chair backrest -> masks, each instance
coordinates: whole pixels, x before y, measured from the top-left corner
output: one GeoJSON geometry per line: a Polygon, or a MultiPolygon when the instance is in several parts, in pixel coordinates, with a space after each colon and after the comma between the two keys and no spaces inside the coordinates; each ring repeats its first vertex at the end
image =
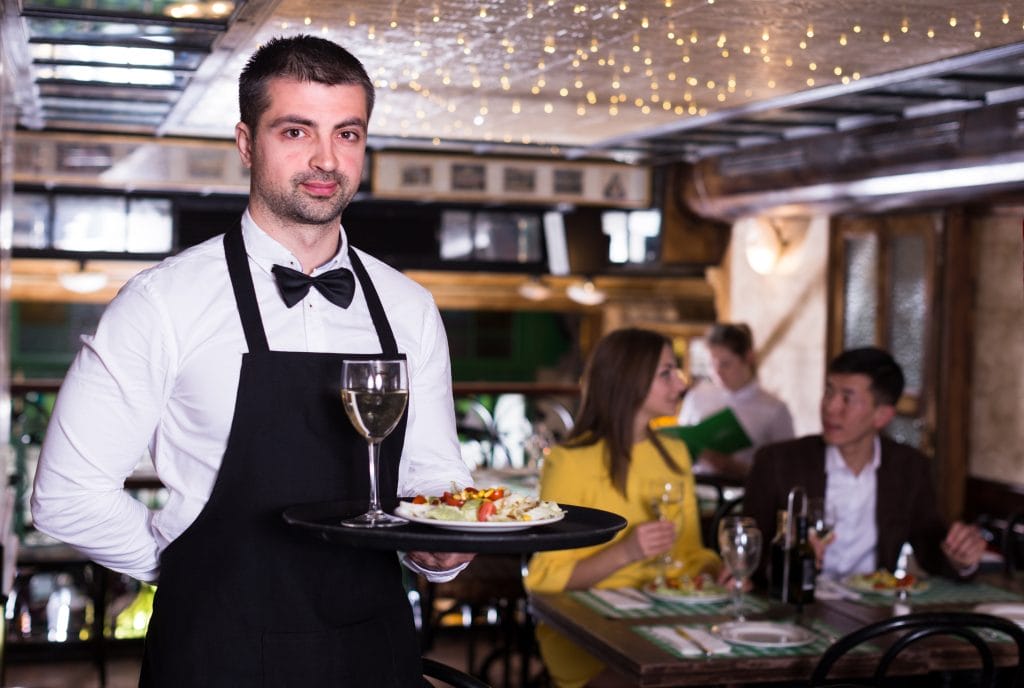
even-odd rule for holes
{"type": "Polygon", "coordinates": [[[810,683],[812,687],[823,686],[830,669],[840,658],[857,646],[882,635],[898,632],[904,633],[886,651],[878,665],[873,678],[873,685],[880,685],[893,661],[907,647],[927,637],[944,635],[959,637],[967,641],[977,650],[982,662],[982,673],[980,686],[984,688],[995,687],[995,678],[993,653],[988,641],[979,633],[978,629],[988,629],[998,631],[1010,637],[1017,645],[1017,665],[1013,668],[1014,678],[1010,685],[1017,686],[1024,684],[1024,628],[1007,619],[990,615],[967,612],[921,612],[885,619],[850,633],[836,641],[821,657],[811,676],[810,683]]]}
{"type": "Polygon", "coordinates": [[[438,679],[451,688],[492,688],[488,684],[469,674],[437,661],[423,657],[422,662],[424,677],[438,679]]]}

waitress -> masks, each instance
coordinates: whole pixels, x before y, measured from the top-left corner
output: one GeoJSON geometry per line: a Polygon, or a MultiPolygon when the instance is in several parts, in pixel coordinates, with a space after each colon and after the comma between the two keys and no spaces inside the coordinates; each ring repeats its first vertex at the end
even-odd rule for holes
{"type": "MultiPolygon", "coordinates": [[[[32,502],[36,526],[111,569],[158,584],[140,683],[141,687],[422,686],[417,640],[396,554],[334,545],[291,531],[280,516],[288,505],[337,498],[365,503],[369,493],[365,443],[345,417],[338,393],[343,360],[383,356],[407,359],[411,385],[407,412],[381,451],[381,495],[436,493],[471,480],[457,448],[446,336],[430,294],[396,271],[350,246],[339,218],[359,186],[375,90],[360,62],[340,46],[317,37],[271,39],[252,56],[241,75],[236,144],[252,179],[248,208],[237,226],[132,278],[106,310],[95,336],[86,337],[61,389],[42,451],[32,502]],[[123,484],[147,449],[169,496],[163,510],[151,511],[124,491],[123,484]]],[[[472,556],[413,552],[401,557],[407,566],[435,581],[450,580],[472,556]]]]}

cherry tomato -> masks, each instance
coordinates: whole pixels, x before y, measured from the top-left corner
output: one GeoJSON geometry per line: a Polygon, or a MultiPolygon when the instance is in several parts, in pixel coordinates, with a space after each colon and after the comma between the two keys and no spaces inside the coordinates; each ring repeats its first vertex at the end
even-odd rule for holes
{"type": "Polygon", "coordinates": [[[423,504],[427,503],[426,497],[422,495],[416,495],[412,500],[412,504],[423,504]]]}
{"type": "Polygon", "coordinates": [[[477,512],[477,521],[487,521],[496,511],[496,507],[493,501],[484,501],[479,505],[477,512]]]}
{"type": "Polygon", "coordinates": [[[461,506],[464,502],[449,492],[447,491],[442,494],[442,501],[446,504],[452,506],[461,506]]]}
{"type": "Polygon", "coordinates": [[[488,499],[495,501],[504,497],[504,488],[494,488],[490,495],[488,495],[488,499]]]}

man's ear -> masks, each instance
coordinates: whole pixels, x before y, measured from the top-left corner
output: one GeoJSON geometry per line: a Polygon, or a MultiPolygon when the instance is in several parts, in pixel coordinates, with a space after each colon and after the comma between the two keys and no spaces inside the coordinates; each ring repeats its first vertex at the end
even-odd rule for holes
{"type": "Polygon", "coordinates": [[[251,169],[252,163],[252,146],[253,142],[251,132],[248,126],[242,122],[236,123],[235,131],[236,147],[239,153],[241,160],[245,167],[251,169]]]}
{"type": "Polygon", "coordinates": [[[888,404],[877,404],[873,414],[873,422],[874,426],[877,430],[881,430],[889,424],[896,414],[896,409],[894,405],[888,404]]]}

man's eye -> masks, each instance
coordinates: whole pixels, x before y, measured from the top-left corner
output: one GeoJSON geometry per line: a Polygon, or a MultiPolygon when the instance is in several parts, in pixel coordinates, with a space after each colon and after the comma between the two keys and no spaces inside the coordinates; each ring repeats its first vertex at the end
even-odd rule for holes
{"type": "Polygon", "coordinates": [[[360,134],[355,131],[340,131],[340,137],[345,140],[350,141],[358,141],[360,138],[360,134]]]}
{"type": "Polygon", "coordinates": [[[297,128],[290,128],[286,129],[284,133],[286,137],[291,138],[298,138],[302,136],[302,130],[297,128]]]}

